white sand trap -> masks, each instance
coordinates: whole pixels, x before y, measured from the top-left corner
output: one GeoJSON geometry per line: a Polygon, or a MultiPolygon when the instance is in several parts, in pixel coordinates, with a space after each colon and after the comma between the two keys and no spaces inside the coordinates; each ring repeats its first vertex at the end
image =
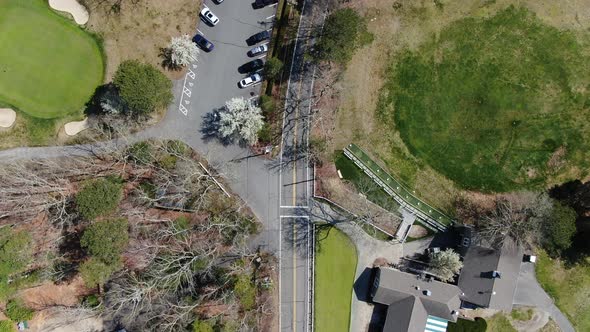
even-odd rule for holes
{"type": "Polygon", "coordinates": [[[89,14],[85,7],[83,6],[75,0],[49,0],[50,7],[56,10],[70,13],[74,18],[75,22],[80,25],[83,25],[87,23],[89,18],[89,14]]]}
{"type": "Polygon", "coordinates": [[[16,119],[16,113],[14,110],[7,108],[0,108],[0,127],[7,128],[11,127],[14,123],[16,119]]]}
{"type": "Polygon", "coordinates": [[[73,136],[86,129],[89,127],[88,122],[88,118],[85,118],[85,119],[81,121],[77,121],[66,123],[64,127],[65,131],[65,133],[69,136],[73,136]]]}

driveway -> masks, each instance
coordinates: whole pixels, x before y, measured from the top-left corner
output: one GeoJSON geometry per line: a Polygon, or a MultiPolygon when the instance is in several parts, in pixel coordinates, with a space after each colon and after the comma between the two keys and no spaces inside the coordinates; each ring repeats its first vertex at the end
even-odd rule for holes
{"type": "Polygon", "coordinates": [[[554,320],[563,332],[573,332],[575,331],[572,325],[567,318],[554,304],[553,300],[547,295],[536,279],[535,275],[534,264],[528,263],[522,263],[518,279],[517,286],[513,302],[516,305],[523,305],[536,307],[548,313],[554,320]]]}

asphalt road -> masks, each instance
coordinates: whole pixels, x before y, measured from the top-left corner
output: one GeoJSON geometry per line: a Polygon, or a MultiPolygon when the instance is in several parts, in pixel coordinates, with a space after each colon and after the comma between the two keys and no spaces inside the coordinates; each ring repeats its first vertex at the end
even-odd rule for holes
{"type": "Polygon", "coordinates": [[[311,118],[313,103],[313,90],[315,71],[314,66],[305,60],[304,55],[314,43],[311,35],[315,28],[321,25],[325,17],[318,2],[306,1],[303,7],[299,25],[286,96],[280,160],[283,166],[280,170],[280,205],[282,244],[281,249],[281,331],[310,331],[313,327],[312,306],[313,306],[312,283],[313,230],[310,210],[311,206],[313,175],[310,164],[308,150],[311,118]]]}

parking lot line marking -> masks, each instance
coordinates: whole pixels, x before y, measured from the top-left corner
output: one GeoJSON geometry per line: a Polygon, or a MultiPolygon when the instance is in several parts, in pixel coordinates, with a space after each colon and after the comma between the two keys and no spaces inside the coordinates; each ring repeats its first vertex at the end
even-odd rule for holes
{"type": "Polygon", "coordinates": [[[202,35],[204,35],[204,33],[198,29],[196,30],[202,35]]]}
{"type": "Polygon", "coordinates": [[[270,16],[264,19],[270,19],[276,16],[276,14],[275,16],[274,14],[270,16]]]}
{"type": "Polygon", "coordinates": [[[262,55],[256,58],[257,59],[261,59],[267,57],[267,54],[263,54],[265,55],[262,55]]]}
{"type": "Polygon", "coordinates": [[[259,97],[258,95],[251,97],[248,99],[249,101],[256,98],[260,98],[259,97]]]}

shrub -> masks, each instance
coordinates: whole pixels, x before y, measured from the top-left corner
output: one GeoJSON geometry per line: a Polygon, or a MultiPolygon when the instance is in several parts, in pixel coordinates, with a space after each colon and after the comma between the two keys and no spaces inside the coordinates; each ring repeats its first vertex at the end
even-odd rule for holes
{"type": "Polygon", "coordinates": [[[103,285],[117,269],[119,269],[120,265],[107,265],[98,259],[94,258],[90,258],[90,259],[81,264],[79,270],[82,277],[87,287],[95,287],[98,285],[103,285]]]}
{"type": "Polygon", "coordinates": [[[214,330],[212,325],[208,321],[204,321],[198,319],[194,321],[192,325],[193,329],[191,330],[194,332],[213,332],[214,330]]]}
{"type": "Polygon", "coordinates": [[[128,243],[128,223],[126,219],[114,219],[94,223],[87,228],[81,238],[80,243],[82,247],[87,249],[92,256],[99,259],[107,265],[116,265],[120,264],[120,257],[121,253],[128,243]]]}
{"type": "Polygon", "coordinates": [[[372,42],[373,36],[368,32],[365,20],[357,13],[352,9],[347,8],[343,9],[339,9],[335,11],[327,17],[323,30],[315,49],[314,57],[319,60],[323,60],[332,61],[343,64],[349,61],[357,48],[365,44],[372,42]]]}
{"type": "Polygon", "coordinates": [[[234,291],[240,302],[244,310],[249,310],[253,309],[255,305],[256,295],[256,290],[253,283],[252,283],[250,275],[244,274],[239,276],[234,287],[234,291]]]}
{"type": "Polygon", "coordinates": [[[449,323],[447,331],[450,332],[485,332],[487,328],[487,322],[482,318],[478,317],[473,321],[462,319],[458,319],[456,323],[450,322],[449,323]]]}
{"type": "Polygon", "coordinates": [[[16,331],[15,325],[16,325],[15,323],[9,320],[0,320],[0,332],[12,332],[16,331]]]}
{"type": "Polygon", "coordinates": [[[554,256],[559,254],[570,247],[572,243],[572,238],[576,232],[576,220],[577,214],[572,208],[564,205],[554,200],[553,208],[550,217],[546,219],[544,225],[545,229],[544,230],[543,247],[547,250],[550,255],[554,256]]]}
{"type": "Polygon", "coordinates": [[[271,79],[276,79],[279,75],[281,72],[283,68],[283,62],[279,59],[275,57],[271,57],[273,58],[268,59],[264,67],[264,74],[266,78],[271,79]]]}
{"type": "Polygon", "coordinates": [[[94,180],[88,181],[77,194],[75,199],[78,210],[85,218],[90,220],[102,215],[109,213],[115,210],[122,198],[122,185],[111,179],[100,178],[94,180]]]}
{"type": "Polygon", "coordinates": [[[129,60],[121,63],[116,72],[113,81],[114,85],[118,88],[120,95],[132,112],[139,114],[148,114],[159,108],[166,107],[172,100],[173,96],[171,91],[172,85],[171,81],[157,69],[151,65],[147,64],[143,64],[135,60],[129,60]]]}
{"type": "Polygon", "coordinates": [[[148,164],[152,162],[154,154],[151,144],[147,142],[143,141],[144,142],[139,142],[134,144],[128,149],[129,157],[134,161],[141,164],[148,164]]]}
{"type": "Polygon", "coordinates": [[[0,277],[20,272],[27,266],[31,259],[31,237],[29,233],[22,231],[18,232],[8,231],[4,229],[0,234],[0,277]]]}
{"type": "Polygon", "coordinates": [[[89,295],[84,297],[82,301],[82,305],[89,308],[94,308],[100,305],[100,300],[97,295],[93,294],[91,294],[89,295]]]}
{"type": "Polygon", "coordinates": [[[33,310],[27,307],[19,300],[9,300],[6,306],[6,316],[12,320],[16,322],[25,321],[32,319],[34,312],[33,310]]]}

